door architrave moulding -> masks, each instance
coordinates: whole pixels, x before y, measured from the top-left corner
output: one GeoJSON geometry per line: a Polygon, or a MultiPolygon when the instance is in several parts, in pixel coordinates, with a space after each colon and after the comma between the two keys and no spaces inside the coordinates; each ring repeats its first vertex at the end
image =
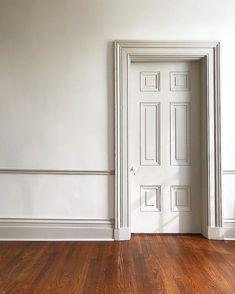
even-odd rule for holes
{"type": "Polygon", "coordinates": [[[204,202],[203,206],[204,210],[204,222],[202,228],[202,234],[209,239],[223,239],[222,216],[221,181],[221,125],[220,102],[220,43],[216,41],[156,41],[114,41],[114,48],[115,72],[115,217],[114,240],[128,240],[131,238],[128,178],[129,169],[128,162],[128,90],[130,66],[132,62],[148,62],[171,61],[187,61],[202,60],[202,66],[203,81],[202,106],[205,114],[203,121],[205,133],[205,170],[205,179],[203,188],[204,202]]]}

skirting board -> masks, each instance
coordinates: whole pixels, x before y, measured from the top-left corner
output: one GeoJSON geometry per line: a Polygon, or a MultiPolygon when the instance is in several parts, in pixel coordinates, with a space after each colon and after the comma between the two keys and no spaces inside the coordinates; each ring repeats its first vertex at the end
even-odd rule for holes
{"type": "Polygon", "coordinates": [[[130,228],[126,227],[128,228],[123,228],[115,229],[114,232],[114,238],[116,241],[120,241],[129,240],[131,239],[131,233],[130,228]]]}
{"type": "Polygon", "coordinates": [[[209,239],[214,240],[235,240],[235,227],[223,227],[219,228],[213,227],[209,227],[207,236],[203,235],[209,239]]]}
{"type": "Polygon", "coordinates": [[[224,240],[235,240],[235,227],[224,227],[223,230],[223,236],[224,240]]]}
{"type": "MultiPolygon", "coordinates": [[[[0,219],[0,241],[110,241],[117,240],[115,241],[130,240],[131,236],[130,229],[128,228],[117,229],[113,230],[114,220],[110,219],[106,220],[100,219],[84,219],[80,220],[58,219],[4,219],[0,219]]],[[[235,240],[235,227],[224,227],[222,228],[208,227],[208,234],[203,234],[206,238],[214,240],[235,240]]]]}
{"type": "Polygon", "coordinates": [[[223,240],[223,228],[219,227],[208,227],[208,232],[206,237],[211,240],[223,240]]]}
{"type": "Polygon", "coordinates": [[[79,220],[59,219],[0,219],[0,241],[87,241],[110,241],[114,240],[113,231],[113,220],[111,219],[106,220],[100,219],[83,219],[79,220]]]}

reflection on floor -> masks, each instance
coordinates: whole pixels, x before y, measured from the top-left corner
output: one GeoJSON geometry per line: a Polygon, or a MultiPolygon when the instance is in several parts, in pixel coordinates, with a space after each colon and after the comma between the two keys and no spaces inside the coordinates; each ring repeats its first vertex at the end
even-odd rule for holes
{"type": "Polygon", "coordinates": [[[209,241],[198,235],[133,235],[131,241],[115,242],[0,242],[0,293],[103,293],[142,293],[235,293],[235,241],[209,241]]]}

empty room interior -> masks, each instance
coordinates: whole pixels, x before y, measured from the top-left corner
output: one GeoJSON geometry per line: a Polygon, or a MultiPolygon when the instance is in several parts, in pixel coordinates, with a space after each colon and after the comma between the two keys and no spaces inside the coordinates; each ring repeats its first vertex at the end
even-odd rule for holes
{"type": "Polygon", "coordinates": [[[166,293],[235,293],[235,97],[233,88],[235,61],[235,2],[231,0],[144,0],[0,0],[0,293],[30,294],[35,293],[121,294],[166,293]]]}

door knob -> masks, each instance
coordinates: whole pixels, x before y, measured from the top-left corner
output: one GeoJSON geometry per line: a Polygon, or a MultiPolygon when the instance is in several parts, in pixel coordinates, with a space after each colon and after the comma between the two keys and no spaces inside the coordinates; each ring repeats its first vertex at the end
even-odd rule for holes
{"type": "Polygon", "coordinates": [[[135,175],[137,171],[137,167],[133,166],[132,166],[130,170],[134,175],[135,175]]]}

